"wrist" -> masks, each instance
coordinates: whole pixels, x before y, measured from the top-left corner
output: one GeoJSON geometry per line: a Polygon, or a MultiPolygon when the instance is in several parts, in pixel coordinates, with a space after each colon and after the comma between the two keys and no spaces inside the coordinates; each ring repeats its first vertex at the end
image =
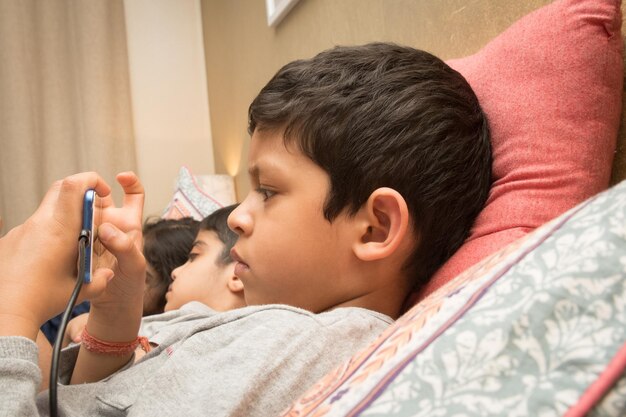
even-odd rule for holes
{"type": "Polygon", "coordinates": [[[82,331],[81,341],[81,345],[89,352],[107,355],[124,356],[132,354],[139,345],[143,350],[147,352],[151,349],[147,337],[136,337],[132,340],[125,342],[108,342],[99,339],[90,334],[86,328],[82,331]]]}
{"type": "Polygon", "coordinates": [[[39,326],[36,321],[28,318],[13,314],[0,313],[0,336],[21,336],[26,337],[34,341],[37,339],[37,335],[39,331],[39,326]]]}
{"type": "Polygon", "coordinates": [[[87,322],[85,327],[90,334],[104,341],[117,342],[122,342],[132,340],[137,336],[141,322],[142,309],[115,309],[113,313],[97,306],[92,305],[87,322]]]}

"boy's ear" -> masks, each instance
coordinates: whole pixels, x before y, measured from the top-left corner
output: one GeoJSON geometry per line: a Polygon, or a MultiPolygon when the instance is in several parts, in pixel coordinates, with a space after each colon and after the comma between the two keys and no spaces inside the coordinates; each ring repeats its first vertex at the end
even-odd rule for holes
{"type": "Polygon", "coordinates": [[[383,187],[374,190],[358,214],[359,218],[358,224],[360,237],[359,241],[354,243],[353,248],[354,252],[359,259],[369,261],[382,259],[394,254],[403,241],[410,226],[408,208],[405,200],[395,189],[383,187]]]}
{"type": "Polygon", "coordinates": [[[227,286],[229,290],[233,293],[237,293],[243,291],[244,289],[242,281],[236,276],[234,275],[230,275],[227,282],[227,286]]]}

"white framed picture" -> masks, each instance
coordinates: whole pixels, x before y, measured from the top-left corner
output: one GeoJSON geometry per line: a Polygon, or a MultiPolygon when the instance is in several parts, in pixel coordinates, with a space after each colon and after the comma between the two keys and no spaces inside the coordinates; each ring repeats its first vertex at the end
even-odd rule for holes
{"type": "Polygon", "coordinates": [[[266,7],[268,26],[273,27],[279,24],[280,22],[299,0],[266,0],[266,7]]]}

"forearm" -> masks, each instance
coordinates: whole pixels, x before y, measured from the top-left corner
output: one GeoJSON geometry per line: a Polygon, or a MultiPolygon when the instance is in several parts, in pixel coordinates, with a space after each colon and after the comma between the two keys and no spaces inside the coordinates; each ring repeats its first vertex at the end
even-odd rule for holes
{"type": "Polygon", "coordinates": [[[39,326],[36,320],[31,320],[26,318],[27,314],[14,314],[0,313],[0,336],[22,336],[34,341],[36,341],[39,330],[39,326]]]}
{"type": "Polygon", "coordinates": [[[76,384],[94,382],[101,380],[113,374],[125,366],[132,358],[132,353],[121,356],[115,356],[108,354],[102,354],[91,352],[81,347],[71,379],[70,384],[76,384]]]}
{"type": "MultiPolygon", "coordinates": [[[[137,302],[130,308],[110,314],[95,306],[92,307],[86,327],[88,333],[93,337],[104,342],[117,343],[130,342],[136,340],[141,320],[141,302],[137,302]]],[[[96,352],[88,349],[84,340],[80,348],[70,383],[74,384],[98,381],[111,375],[126,365],[133,355],[133,351],[120,355],[103,352],[96,352]]]]}

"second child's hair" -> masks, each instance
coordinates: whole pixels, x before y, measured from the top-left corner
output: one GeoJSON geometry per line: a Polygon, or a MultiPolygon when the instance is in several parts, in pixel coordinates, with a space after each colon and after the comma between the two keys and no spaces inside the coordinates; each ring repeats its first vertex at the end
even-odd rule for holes
{"type": "Polygon", "coordinates": [[[330,222],[343,212],[354,216],[377,187],[390,187],[401,193],[407,203],[416,237],[416,248],[404,266],[416,290],[456,251],[468,235],[473,222],[485,203],[490,188],[491,164],[490,135],[486,118],[472,89],[464,78],[440,59],[424,51],[386,43],[375,43],[362,46],[338,47],[325,51],[308,60],[298,60],[285,65],[260,92],[249,108],[249,131],[251,135],[256,129],[283,132],[285,142],[294,142],[305,155],[327,172],[330,178],[330,190],[324,205],[324,215],[330,222]]]}
{"type": "Polygon", "coordinates": [[[218,264],[225,265],[231,263],[233,260],[230,255],[230,251],[237,241],[238,235],[229,228],[227,222],[228,217],[233,210],[238,206],[238,204],[234,204],[219,209],[215,211],[201,221],[199,228],[199,230],[205,230],[215,232],[220,240],[224,244],[224,248],[218,259],[218,264]]]}
{"type": "Polygon", "coordinates": [[[158,279],[155,283],[155,293],[162,294],[156,312],[162,312],[166,301],[164,296],[171,282],[171,274],[174,269],[186,262],[197,234],[200,222],[190,217],[178,219],[163,219],[159,218],[149,219],[143,224],[143,253],[146,260],[152,267],[158,275],[158,279]]]}

